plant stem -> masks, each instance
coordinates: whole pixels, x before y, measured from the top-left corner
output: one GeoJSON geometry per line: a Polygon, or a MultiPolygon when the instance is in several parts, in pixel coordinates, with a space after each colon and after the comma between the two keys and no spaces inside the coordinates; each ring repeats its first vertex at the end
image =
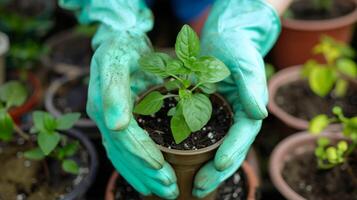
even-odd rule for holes
{"type": "Polygon", "coordinates": [[[200,81],[198,84],[193,87],[190,91],[192,92],[197,89],[201,84],[202,86],[202,83],[200,81]]]}
{"type": "Polygon", "coordinates": [[[30,140],[30,138],[28,134],[21,130],[21,128],[19,128],[15,123],[14,126],[14,130],[24,139],[28,141],[30,140]]]}
{"type": "Polygon", "coordinates": [[[168,74],[178,80],[183,84],[183,80],[177,76],[173,74],[168,74]]]}
{"type": "Polygon", "coordinates": [[[163,97],[164,99],[172,97],[178,97],[178,95],[173,94],[170,94],[166,95],[163,97]]]}

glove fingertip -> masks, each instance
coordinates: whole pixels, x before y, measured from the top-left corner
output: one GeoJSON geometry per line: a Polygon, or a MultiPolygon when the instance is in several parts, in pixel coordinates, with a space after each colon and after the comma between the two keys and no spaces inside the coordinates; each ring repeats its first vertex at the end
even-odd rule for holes
{"type": "Polygon", "coordinates": [[[105,112],[105,121],[107,128],[114,131],[118,131],[123,129],[129,125],[131,119],[130,115],[123,112],[120,114],[119,115],[117,111],[116,113],[114,109],[107,112],[105,112]]]}
{"type": "Polygon", "coordinates": [[[229,156],[225,155],[221,156],[215,157],[214,161],[214,165],[217,171],[223,171],[230,167],[233,163],[233,161],[229,156]]]}

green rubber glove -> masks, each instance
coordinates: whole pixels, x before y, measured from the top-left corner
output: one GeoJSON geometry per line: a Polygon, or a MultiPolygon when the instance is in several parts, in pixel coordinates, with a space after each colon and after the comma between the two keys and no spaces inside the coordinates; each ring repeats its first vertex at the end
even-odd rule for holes
{"type": "Polygon", "coordinates": [[[206,164],[198,173],[195,178],[193,194],[198,197],[204,197],[219,186],[222,182],[232,175],[241,165],[249,149],[261,127],[262,121],[268,114],[266,109],[266,105],[268,101],[268,94],[265,77],[263,56],[268,52],[276,40],[280,31],[280,22],[277,14],[272,7],[263,0],[217,0],[213,7],[203,30],[201,47],[203,55],[213,55],[222,60],[231,69],[231,76],[219,84],[218,90],[229,102],[232,106],[234,113],[234,123],[225,139],[215,155],[215,159],[206,164]]]}
{"type": "Polygon", "coordinates": [[[166,199],[174,199],[179,195],[175,173],[171,167],[164,159],[162,154],[150,137],[139,126],[131,114],[134,100],[138,94],[146,90],[149,85],[162,83],[162,81],[139,70],[138,60],[141,56],[151,50],[149,41],[144,33],[152,28],[152,15],[143,2],[138,0],[62,0],[59,4],[63,7],[75,10],[80,23],[100,22],[100,26],[92,42],[95,52],[91,62],[89,89],[88,94],[87,111],[89,115],[96,123],[100,129],[108,156],[119,173],[138,191],[144,195],[154,194],[166,199]]]}

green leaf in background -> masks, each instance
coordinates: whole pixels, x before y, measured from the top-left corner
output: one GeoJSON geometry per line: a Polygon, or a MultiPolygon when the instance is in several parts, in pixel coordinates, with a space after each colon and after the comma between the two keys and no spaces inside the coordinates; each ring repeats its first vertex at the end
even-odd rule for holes
{"type": "Polygon", "coordinates": [[[160,92],[156,91],[149,93],[148,95],[144,97],[144,99],[139,102],[135,107],[134,109],[134,113],[140,114],[143,115],[150,115],[155,113],[160,110],[164,102],[164,100],[163,102],[164,97],[160,92]]]}
{"type": "Polygon", "coordinates": [[[344,123],[342,124],[344,125],[343,129],[343,133],[346,137],[350,138],[355,142],[357,142],[357,117],[352,117],[354,118],[346,119],[348,120],[344,123]]]}
{"type": "Polygon", "coordinates": [[[317,142],[319,147],[325,147],[330,144],[330,140],[329,139],[325,137],[322,137],[318,139],[317,142]]]}
{"type": "Polygon", "coordinates": [[[174,90],[179,89],[181,85],[180,81],[175,79],[176,80],[171,80],[164,83],[164,87],[165,87],[167,91],[171,91],[174,90]]]}
{"type": "Polygon", "coordinates": [[[339,97],[344,97],[346,95],[348,88],[348,82],[346,80],[342,79],[338,79],[336,82],[335,86],[334,91],[333,91],[336,96],[339,97]]]}
{"type": "Polygon", "coordinates": [[[176,144],[178,144],[185,140],[190,135],[191,131],[186,122],[182,112],[182,108],[178,103],[178,107],[177,105],[176,110],[170,122],[171,131],[176,144]]]}
{"type": "Polygon", "coordinates": [[[230,75],[230,71],[229,70],[224,63],[213,57],[206,56],[199,58],[195,63],[194,61],[193,67],[192,67],[198,77],[200,82],[205,83],[215,83],[221,81],[230,75]]]}
{"type": "Polygon", "coordinates": [[[61,137],[59,133],[55,132],[50,133],[44,132],[40,132],[38,136],[38,144],[40,148],[45,155],[48,155],[56,148],[60,141],[61,137]]]}
{"type": "Polygon", "coordinates": [[[56,129],[57,125],[56,119],[50,114],[46,112],[42,111],[35,111],[32,116],[33,118],[35,129],[40,132],[52,132],[56,129]]]}
{"type": "Polygon", "coordinates": [[[60,159],[64,159],[64,158],[73,156],[76,152],[77,154],[78,148],[79,150],[80,145],[78,141],[74,141],[76,142],[72,142],[68,144],[61,148],[59,148],[58,152],[58,156],[60,159]]]}
{"type": "Polygon", "coordinates": [[[338,158],[337,151],[335,147],[329,147],[326,149],[326,153],[328,161],[333,164],[336,164],[337,158],[338,158]]]}
{"type": "Polygon", "coordinates": [[[178,34],[175,45],[175,51],[178,58],[183,62],[184,62],[187,67],[190,67],[191,65],[196,59],[200,52],[200,47],[198,35],[195,32],[190,26],[186,25],[184,25],[178,34]]]}
{"type": "Polygon", "coordinates": [[[325,67],[316,67],[311,70],[311,73],[309,77],[309,81],[310,87],[314,93],[320,96],[321,97],[325,97],[332,89],[336,80],[336,77],[333,70],[330,69],[325,67]]]}
{"type": "Polygon", "coordinates": [[[62,164],[62,168],[65,172],[73,174],[75,174],[75,175],[79,173],[79,168],[78,164],[73,160],[68,159],[64,160],[63,160],[62,164]]]}
{"type": "Polygon", "coordinates": [[[80,113],[67,113],[69,114],[65,114],[56,119],[57,125],[56,129],[61,130],[67,130],[73,127],[76,122],[77,122],[80,117],[80,113]]]}
{"type": "Polygon", "coordinates": [[[186,122],[192,132],[198,131],[199,130],[204,126],[205,126],[211,117],[212,111],[212,105],[209,98],[203,94],[196,93],[198,94],[193,94],[191,98],[184,99],[181,101],[182,103],[183,114],[186,122]]]}
{"type": "Polygon", "coordinates": [[[164,53],[149,53],[140,58],[139,62],[140,66],[144,71],[152,73],[164,78],[168,77],[169,75],[166,68],[168,61],[171,60],[170,56],[164,53]]]}
{"type": "Polygon", "coordinates": [[[6,108],[9,108],[13,106],[19,106],[23,104],[26,101],[27,97],[28,94],[26,89],[25,86],[18,81],[10,81],[0,86],[0,100],[6,103],[6,108]]]}
{"type": "Polygon", "coordinates": [[[216,92],[217,88],[216,84],[212,83],[205,83],[201,85],[198,88],[203,92],[207,94],[212,94],[216,92]]]}
{"type": "Polygon", "coordinates": [[[98,25],[94,24],[90,24],[92,25],[79,25],[75,28],[75,32],[79,34],[83,35],[87,37],[92,38],[96,32],[98,28],[98,25]]]}
{"type": "Polygon", "coordinates": [[[10,115],[3,109],[1,109],[0,112],[0,140],[6,141],[10,141],[12,139],[14,127],[13,121],[10,115]]]}
{"type": "Polygon", "coordinates": [[[357,76],[357,67],[356,63],[352,60],[351,59],[343,58],[344,59],[339,59],[336,64],[337,64],[337,68],[339,72],[343,73],[343,74],[352,78],[356,78],[357,76]]]}
{"type": "Polygon", "coordinates": [[[310,121],[309,128],[309,132],[313,134],[319,134],[321,132],[329,125],[330,121],[327,115],[323,115],[323,114],[315,117],[310,121]]]}
{"type": "Polygon", "coordinates": [[[28,159],[35,160],[41,160],[45,158],[45,155],[40,148],[34,148],[36,149],[29,150],[24,153],[24,157],[28,159]]]}
{"type": "Polygon", "coordinates": [[[268,63],[265,64],[265,69],[266,79],[269,80],[270,80],[270,78],[274,75],[276,70],[275,69],[273,65],[268,63]]]}

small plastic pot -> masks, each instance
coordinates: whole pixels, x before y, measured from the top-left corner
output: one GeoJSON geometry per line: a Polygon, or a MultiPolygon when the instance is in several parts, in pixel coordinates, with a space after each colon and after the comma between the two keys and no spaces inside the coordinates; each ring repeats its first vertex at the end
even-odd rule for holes
{"type": "MultiPolygon", "coordinates": [[[[269,173],[272,181],[274,185],[278,190],[286,199],[293,200],[304,200],[306,199],[297,193],[287,184],[282,175],[282,172],[285,166],[285,162],[290,159],[294,159],[294,155],[300,155],[307,152],[313,152],[316,145],[317,139],[319,137],[311,135],[307,132],[299,132],[288,137],[282,141],[277,145],[273,151],[269,164],[269,173]]],[[[329,138],[333,141],[339,140],[343,138],[342,134],[334,134],[330,132],[326,132],[322,134],[329,138]]]]}
{"type": "Polygon", "coordinates": [[[336,39],[336,40],[349,43],[351,41],[355,23],[357,20],[357,0],[344,0],[340,2],[351,2],[355,5],[355,9],[349,14],[337,18],[324,20],[303,20],[282,18],[282,32],[272,51],[272,57],[274,65],[275,66],[281,69],[296,65],[305,63],[309,59],[314,57],[311,49],[319,42],[321,35],[328,35],[336,39]]]}
{"type": "MultiPolygon", "coordinates": [[[[40,80],[32,73],[28,71],[26,71],[27,78],[27,82],[33,90],[32,92],[24,104],[18,107],[11,108],[9,113],[15,122],[20,123],[21,121],[22,116],[29,112],[29,111],[33,110],[34,107],[38,105],[42,98],[42,88],[40,80]]],[[[17,71],[15,76],[19,76],[17,71]]]]}
{"type": "Polygon", "coordinates": [[[6,34],[0,32],[0,84],[4,82],[5,80],[5,66],[6,68],[5,61],[5,55],[8,51],[9,47],[9,40],[6,34]]]}
{"type": "MultiPolygon", "coordinates": [[[[247,196],[247,200],[254,200],[256,199],[257,189],[259,186],[259,181],[257,175],[256,175],[254,170],[246,160],[242,165],[242,167],[243,171],[246,176],[246,179],[248,187],[247,196]]],[[[117,172],[113,172],[113,173],[107,185],[105,197],[105,200],[115,200],[116,183],[119,178],[121,178],[119,174],[117,172]]]]}

